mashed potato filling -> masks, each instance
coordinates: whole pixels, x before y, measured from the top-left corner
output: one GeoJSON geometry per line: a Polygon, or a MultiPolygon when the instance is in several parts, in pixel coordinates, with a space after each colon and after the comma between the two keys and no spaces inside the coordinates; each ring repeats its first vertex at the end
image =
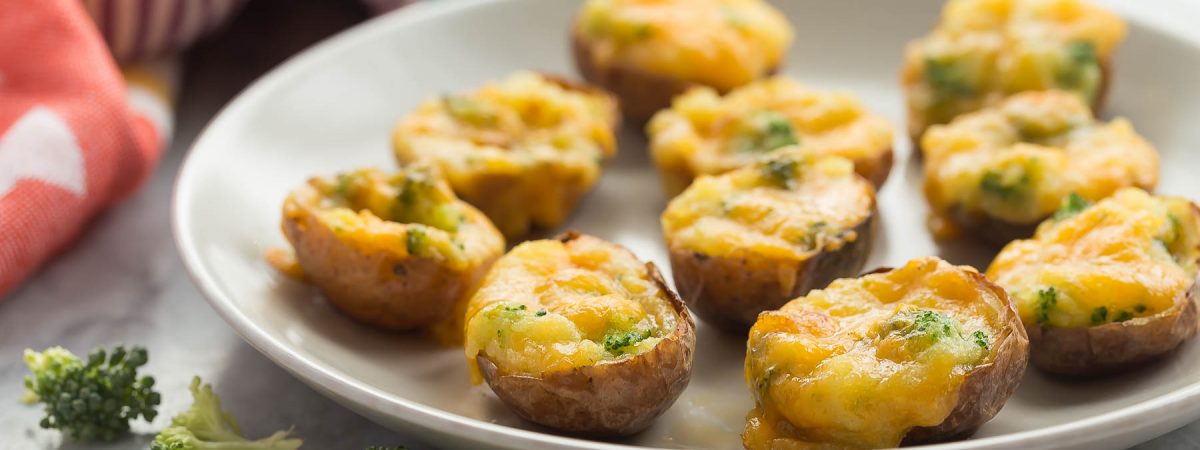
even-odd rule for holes
{"type": "Polygon", "coordinates": [[[697,87],[676,98],[671,108],[658,113],[648,126],[652,154],[658,166],[665,172],[678,172],[689,177],[705,174],[718,174],[750,164],[789,145],[797,145],[819,154],[840,156],[852,160],[866,177],[877,160],[892,148],[892,129],[885,119],[869,113],[857,98],[846,92],[824,92],[811,89],[785,77],[777,77],[744,86],[722,97],[712,88],[697,87]]]}
{"type": "Polygon", "coordinates": [[[958,115],[997,103],[1006,96],[1017,92],[1056,89],[1070,92],[1086,104],[1093,105],[1099,101],[1104,85],[1104,68],[1126,33],[1126,26],[1118,16],[1085,0],[950,0],[944,8],[940,23],[930,34],[910,44],[907,48],[902,78],[907,91],[911,134],[916,138],[928,126],[948,122],[958,115]]]}
{"type": "Polygon", "coordinates": [[[958,402],[957,388],[975,367],[988,361],[1008,301],[990,290],[980,289],[972,269],[953,266],[936,258],[925,256],[889,272],[839,280],[827,287],[792,301],[779,310],[763,313],[750,331],[744,376],[755,397],[757,407],[749,413],[743,440],[748,449],[795,448],[881,448],[898,446],[910,428],[937,425],[946,419],[958,402]]]}
{"type": "Polygon", "coordinates": [[[655,74],[702,84],[726,91],[754,80],[779,65],[793,38],[793,32],[785,17],[766,2],[759,0],[589,0],[582,9],[578,25],[582,34],[593,46],[593,56],[598,66],[628,65],[655,74]]]}
{"type": "Polygon", "coordinates": [[[835,251],[860,238],[854,228],[870,217],[874,210],[874,191],[870,184],[856,175],[850,161],[836,157],[818,157],[793,148],[758,164],[720,176],[699,178],[690,188],[670,202],[661,219],[664,232],[672,249],[683,249],[709,256],[763,258],[775,261],[794,261],[791,266],[780,266],[780,273],[794,278],[798,264],[820,251],[835,251]]]}
{"type": "Polygon", "coordinates": [[[1128,188],[1092,206],[1080,197],[1069,199],[1055,217],[1042,224],[1032,239],[1013,242],[999,254],[988,270],[988,276],[1009,291],[1025,324],[1058,327],[1086,327],[1152,316],[1172,308],[1196,280],[1200,241],[1197,214],[1190,202],[1180,198],[1154,197],[1139,189],[1128,188]]]}
{"type": "Polygon", "coordinates": [[[1059,91],[1019,93],[996,106],[962,116],[949,124],[931,127],[922,140],[926,163],[924,190],[932,210],[930,227],[940,238],[958,234],[954,216],[985,217],[1017,224],[1034,224],[1054,213],[1065,198],[1074,193],[1090,201],[1097,201],[1125,187],[1153,188],[1158,182],[1159,158],[1154,148],[1135,132],[1128,121],[1120,118],[1107,123],[1097,121],[1086,106],[1075,96],[1059,91]]]}
{"type": "Polygon", "coordinates": [[[653,349],[661,339],[675,331],[677,318],[665,293],[650,277],[647,267],[628,252],[613,244],[586,235],[564,242],[556,240],[528,241],[517,246],[497,262],[467,307],[466,352],[473,382],[483,381],[475,356],[483,354],[493,361],[502,374],[538,376],[546,373],[630,358],[653,349]]]}
{"type": "Polygon", "coordinates": [[[489,239],[493,234],[473,229],[482,226],[478,213],[464,208],[431,166],[416,165],[390,175],[376,169],[361,169],[340,174],[335,177],[313,177],[308,185],[289,196],[284,205],[284,216],[296,218],[313,212],[341,240],[367,252],[386,251],[397,255],[429,258],[443,262],[453,269],[462,269],[472,263],[472,255],[486,254],[497,245],[489,239]]]}
{"type": "Polygon", "coordinates": [[[472,92],[446,95],[427,100],[398,122],[393,138],[396,154],[402,162],[429,160],[441,168],[455,192],[464,200],[478,207],[510,238],[525,234],[531,225],[554,227],[566,217],[574,203],[599,178],[602,163],[616,153],[613,130],[617,122],[614,100],[604,93],[577,87],[531,72],[517,72],[501,82],[489,83],[472,92]]]}

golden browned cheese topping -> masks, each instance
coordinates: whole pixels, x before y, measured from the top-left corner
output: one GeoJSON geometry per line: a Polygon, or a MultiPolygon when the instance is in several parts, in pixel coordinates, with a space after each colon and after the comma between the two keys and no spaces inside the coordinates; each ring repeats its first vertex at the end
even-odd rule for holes
{"type": "Polygon", "coordinates": [[[931,127],[921,141],[926,158],[925,193],[931,205],[931,228],[937,236],[946,237],[956,234],[954,216],[994,219],[1015,224],[1035,224],[1056,211],[1064,199],[1074,193],[1090,201],[1102,199],[1122,188],[1132,186],[1151,189],[1158,183],[1159,158],[1154,148],[1133,130],[1129,122],[1119,118],[1108,123],[1098,122],[1078,97],[1059,91],[1020,93],[993,107],[959,117],[949,124],[931,127]]]}
{"type": "Polygon", "coordinates": [[[885,119],[867,111],[858,99],[849,93],[816,91],[784,76],[749,84],[724,96],[709,88],[694,88],[674,100],[672,107],[657,114],[647,127],[651,142],[651,152],[660,170],[668,174],[677,173],[688,178],[703,174],[717,174],[750,164],[785,146],[798,145],[816,154],[842,156],[860,165],[873,163],[892,148],[892,129],[885,119]]]}
{"type": "Polygon", "coordinates": [[[582,235],[565,243],[557,240],[530,241],[518,245],[496,263],[468,305],[466,335],[466,354],[473,382],[482,381],[475,356],[483,354],[493,361],[501,374],[537,376],[546,373],[630,358],[653,349],[660,340],[674,332],[678,318],[666,294],[651,277],[648,268],[626,249],[596,238],[582,235]]]}
{"type": "Polygon", "coordinates": [[[1195,207],[1186,199],[1154,196],[1130,187],[1092,206],[1080,197],[1071,198],[1057,215],[1041,225],[1033,239],[1012,242],[998,255],[988,270],[988,276],[1010,292],[1025,324],[1058,327],[1086,327],[1156,315],[1173,307],[1197,279],[1197,260],[1200,256],[1200,221],[1195,207]]]}
{"type": "Polygon", "coordinates": [[[860,238],[854,229],[870,217],[875,207],[874,190],[868,182],[855,174],[851,161],[837,157],[818,157],[794,148],[780,152],[772,158],[720,176],[703,176],[670,203],[660,219],[669,248],[721,257],[763,258],[780,264],[778,273],[790,279],[782,283],[788,292],[796,274],[796,266],[820,251],[834,251],[860,238]]]}
{"type": "Polygon", "coordinates": [[[591,46],[596,66],[626,65],[655,74],[707,85],[725,91],[747,83],[762,76],[779,65],[793,38],[793,32],[785,17],[763,0],[587,0],[578,18],[577,30],[591,46]]]}
{"type": "Polygon", "coordinates": [[[311,214],[332,231],[338,239],[367,253],[382,251],[405,257],[431,258],[452,268],[459,269],[476,264],[504,247],[503,239],[480,212],[456,198],[434,168],[418,164],[391,175],[375,169],[361,169],[340,174],[335,177],[313,177],[307,185],[290,193],[284,204],[284,216],[297,219],[311,214]]]}
{"type": "Polygon", "coordinates": [[[1002,337],[1009,302],[1002,292],[981,286],[979,274],[969,267],[954,266],[934,257],[923,257],[888,272],[835,281],[828,287],[792,301],[779,310],[763,313],[750,331],[744,378],[755,395],[756,407],[748,416],[743,441],[747,449],[812,448],[895,448],[911,428],[937,425],[947,418],[958,402],[958,387],[975,367],[990,361],[991,349],[1002,337]]]}
{"type": "Polygon", "coordinates": [[[1099,102],[1105,83],[1105,70],[1117,46],[1126,36],[1126,26],[1118,16],[1086,0],[949,0],[944,8],[940,22],[932,32],[907,46],[902,78],[908,99],[910,134],[917,138],[927,126],[948,122],[956,116],[994,104],[1010,94],[1026,91],[1057,89],[1071,92],[1087,104],[1099,102]]]}
{"type": "Polygon", "coordinates": [[[524,234],[531,225],[554,227],[566,217],[577,198],[589,189],[599,177],[603,161],[616,153],[614,130],[617,120],[615,100],[601,91],[572,86],[536,73],[519,72],[500,82],[487,84],[475,91],[427,100],[399,122],[394,133],[395,152],[402,162],[428,160],[440,166],[454,190],[460,197],[482,209],[505,234],[512,237],[524,234]]]}

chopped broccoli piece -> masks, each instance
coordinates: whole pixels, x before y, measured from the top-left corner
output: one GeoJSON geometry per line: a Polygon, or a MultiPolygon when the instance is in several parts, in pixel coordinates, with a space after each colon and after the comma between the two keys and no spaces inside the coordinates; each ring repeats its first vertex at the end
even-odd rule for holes
{"type": "Polygon", "coordinates": [[[926,59],[924,68],[926,80],[933,91],[934,101],[939,103],[962,97],[967,97],[975,95],[976,91],[963,66],[958,61],[948,60],[926,59]]]}
{"type": "Polygon", "coordinates": [[[779,113],[771,111],[761,111],[750,116],[744,127],[735,138],[733,146],[736,150],[743,152],[769,152],[782,147],[798,144],[799,142],[791,123],[787,117],[779,113]]]}
{"type": "Polygon", "coordinates": [[[414,256],[420,256],[427,242],[427,235],[424,230],[418,227],[414,227],[410,225],[406,232],[405,242],[408,254],[414,256]]]}
{"type": "Polygon", "coordinates": [[[1056,83],[1060,87],[1082,93],[1090,104],[1095,99],[1101,75],[1100,63],[1094,45],[1087,41],[1075,41],[1068,44],[1064,49],[1065,57],[1056,75],[1056,83]]]}
{"type": "Polygon", "coordinates": [[[818,221],[809,225],[805,235],[800,239],[800,244],[806,248],[811,249],[816,248],[819,243],[818,240],[820,233],[828,227],[827,223],[823,221],[818,221]]]}
{"type": "Polygon", "coordinates": [[[618,354],[624,353],[625,348],[635,345],[651,336],[652,332],[650,329],[640,331],[636,330],[618,331],[611,332],[604,337],[603,344],[605,348],[609,353],[618,354]]]}
{"type": "Polygon", "coordinates": [[[488,104],[468,97],[457,95],[444,95],[442,98],[442,103],[447,112],[455,119],[477,126],[485,126],[493,124],[497,121],[498,117],[496,113],[488,104]]]}
{"type": "Polygon", "coordinates": [[[243,436],[240,428],[232,414],[221,409],[220,399],[212,390],[211,385],[202,385],[199,377],[194,377],[189,389],[194,400],[190,408],[172,418],[172,424],[157,435],[150,446],[150,450],[294,450],[300,447],[302,443],[301,439],[287,438],[288,432],[280,431],[260,440],[250,441],[243,436]]]}
{"type": "Polygon", "coordinates": [[[979,331],[975,331],[971,336],[975,344],[979,346],[982,350],[988,350],[990,346],[990,340],[987,334],[981,330],[979,331]]]}
{"type": "Polygon", "coordinates": [[[129,431],[129,422],[140,417],[150,422],[158,414],[156,409],[160,402],[160,394],[153,390],[155,379],[149,376],[138,377],[138,369],[147,363],[148,353],[144,347],[132,346],[127,352],[124,346],[116,346],[109,353],[100,348],[92,350],[85,362],[62,347],[52,347],[40,353],[25,349],[24,360],[32,373],[23,381],[28,391],[25,398],[29,403],[43,402],[46,415],[39,423],[42,428],[60,430],[69,437],[81,441],[112,441],[129,431]]]}
{"type": "Polygon", "coordinates": [[[396,200],[391,211],[391,220],[407,223],[419,223],[450,232],[456,232],[461,224],[466,220],[465,215],[458,206],[450,202],[440,201],[434,181],[417,172],[409,172],[396,195],[396,200]]]}
{"type": "Polygon", "coordinates": [[[1072,192],[1063,202],[1059,209],[1054,215],[1054,220],[1061,220],[1075,215],[1091,206],[1091,203],[1086,199],[1074,192],[1072,192]]]}
{"type": "Polygon", "coordinates": [[[962,337],[958,322],[951,317],[931,310],[903,311],[891,319],[886,329],[892,332],[896,332],[907,340],[922,343],[921,348],[925,348],[947,337],[962,337]]]}
{"type": "Polygon", "coordinates": [[[988,170],[982,176],[979,186],[983,194],[998,198],[1005,201],[1021,200],[1029,196],[1031,180],[1027,172],[1022,171],[1019,176],[1014,180],[995,170],[988,170]]]}
{"type": "Polygon", "coordinates": [[[1140,304],[1135,305],[1134,309],[1135,313],[1139,314],[1144,313],[1147,309],[1147,307],[1143,304],[1138,303],[1140,304]]]}
{"type": "Polygon", "coordinates": [[[538,310],[535,314],[535,316],[540,317],[547,315],[548,312],[544,309],[540,309],[542,310],[538,310]]]}
{"type": "Polygon", "coordinates": [[[763,171],[762,176],[770,185],[783,189],[789,189],[793,188],[797,177],[796,171],[798,166],[797,162],[789,158],[777,158],[767,161],[762,167],[763,171]]]}
{"type": "Polygon", "coordinates": [[[527,310],[527,306],[522,304],[514,306],[510,305],[506,305],[504,306],[504,310],[510,312],[520,311],[524,311],[527,310]]]}
{"type": "Polygon", "coordinates": [[[1108,310],[1106,306],[1102,306],[1094,309],[1091,316],[1091,325],[1097,325],[1102,324],[1107,322],[1108,318],[1108,310]]]}
{"type": "Polygon", "coordinates": [[[1129,311],[1119,311],[1113,319],[1114,322],[1122,322],[1130,320],[1134,318],[1134,314],[1129,311]]]}
{"type": "Polygon", "coordinates": [[[1037,324],[1046,324],[1049,320],[1049,312],[1057,305],[1057,290],[1053,287],[1049,287],[1038,291],[1038,299],[1037,310],[1035,313],[1035,319],[1037,324]]]}

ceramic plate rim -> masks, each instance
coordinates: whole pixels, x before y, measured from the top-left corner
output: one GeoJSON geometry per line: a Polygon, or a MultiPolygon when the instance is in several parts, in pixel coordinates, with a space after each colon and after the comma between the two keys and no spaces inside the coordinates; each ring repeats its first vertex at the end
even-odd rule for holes
{"type": "MultiPolygon", "coordinates": [[[[617,449],[646,448],[556,435],[509,427],[459,415],[388,393],[356,380],[350,375],[300,354],[287,344],[273,337],[248,317],[220,287],[203,262],[192,228],[191,202],[195,188],[193,162],[212,134],[238,110],[254,103],[276,86],[298,75],[340,49],[349,48],[389,29],[509,0],[456,0],[448,1],[420,2],[344,30],[298,53],[260,77],[240,92],[205,125],[184,158],[173,186],[171,217],[174,240],[189,276],[212,308],[249,344],[274,362],[326,394],[397,418],[410,424],[444,433],[454,433],[457,427],[466,427],[484,434],[473,436],[471,440],[508,446],[534,443],[562,448],[617,449]]],[[[1200,382],[1193,383],[1146,401],[1083,419],[1047,427],[1000,435],[919,447],[930,449],[975,449],[1019,446],[1038,449],[1048,443],[1067,445],[1086,435],[1086,441],[1095,441],[1125,432],[1142,420],[1151,420],[1182,409],[1200,409],[1200,382]]],[[[1127,21],[1139,23],[1200,48],[1200,29],[1190,30],[1168,22],[1165,16],[1125,8],[1121,10],[1127,21]]]]}

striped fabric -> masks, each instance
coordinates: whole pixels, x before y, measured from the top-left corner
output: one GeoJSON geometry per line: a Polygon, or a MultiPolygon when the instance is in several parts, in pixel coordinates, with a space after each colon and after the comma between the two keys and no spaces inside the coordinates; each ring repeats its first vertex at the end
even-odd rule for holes
{"type": "Polygon", "coordinates": [[[220,28],[243,4],[245,0],[81,0],[87,12],[92,17],[114,56],[121,63],[146,59],[178,51],[200,38],[220,28]]]}

